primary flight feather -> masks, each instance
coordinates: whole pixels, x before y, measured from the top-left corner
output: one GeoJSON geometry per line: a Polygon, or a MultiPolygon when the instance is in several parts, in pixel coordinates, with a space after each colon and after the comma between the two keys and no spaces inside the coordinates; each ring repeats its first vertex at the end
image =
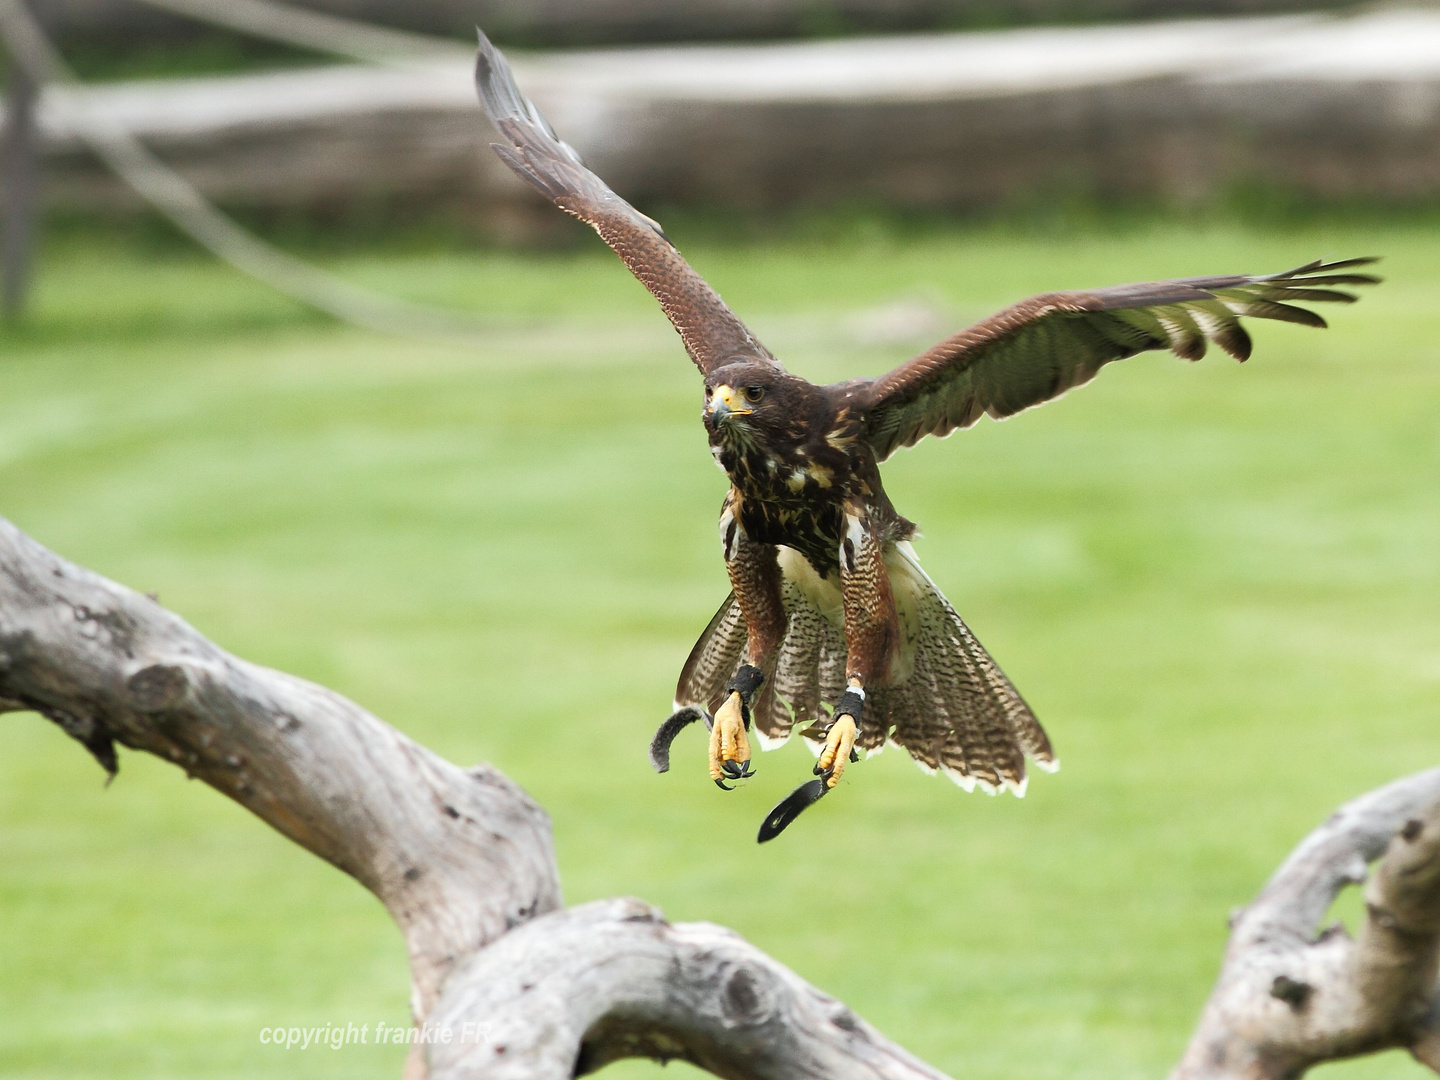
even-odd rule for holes
{"type": "Polygon", "coordinates": [[[768,815],[758,838],[768,840],[837,783],[858,748],[876,752],[888,742],[904,747],[923,768],[944,772],[963,787],[1025,792],[1027,759],[1048,770],[1058,766],[1049,740],[1030,708],[918,563],[910,541],[917,527],[894,510],[876,466],[902,446],[1036,406],[1092,379],[1105,363],[1165,348],[1188,360],[1200,360],[1211,342],[1240,361],[1251,354],[1242,316],[1325,327],[1323,319],[1298,303],[1354,301],[1342,287],[1373,284],[1379,279],[1355,270],[1373,259],[1313,263],[1276,275],[1196,278],[1047,294],[1023,301],[955,335],[885,375],[819,387],[786,371],[670,243],[656,222],[637,211],[586,168],[518,88],[504,56],[482,35],[475,79],[483,106],[506,142],[493,146],[510,168],[567,213],[592,226],[659,302],[704,379],[703,420],[713,455],[731,481],[720,518],[720,540],[732,590],[693,649],[676,688],[675,713],[658,731],[650,755],[659,770],[667,769],[670,742],[687,723],[703,717],[710,726],[709,771],[717,785],[749,775],[751,721],[764,744],[785,740],[799,723],[820,747],[816,776],[768,815]]]}

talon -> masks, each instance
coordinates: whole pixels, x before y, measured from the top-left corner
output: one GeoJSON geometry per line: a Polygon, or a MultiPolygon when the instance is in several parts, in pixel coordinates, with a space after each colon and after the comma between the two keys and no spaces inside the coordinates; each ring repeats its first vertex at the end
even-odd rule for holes
{"type": "Polygon", "coordinates": [[[721,782],[722,778],[739,779],[752,775],[749,768],[751,754],[746,730],[743,701],[739,692],[734,690],[716,713],[710,733],[709,754],[710,777],[724,790],[732,789],[721,782]]]}
{"type": "Polygon", "coordinates": [[[833,788],[839,782],[849,762],[854,759],[857,725],[854,717],[848,714],[840,714],[831,726],[827,735],[825,746],[818,759],[815,768],[816,774],[823,776],[827,787],[833,788]]]}
{"type": "Polygon", "coordinates": [[[716,786],[723,790],[728,791],[734,790],[734,788],[724,783],[723,780],[716,778],[714,782],[716,786]]]}

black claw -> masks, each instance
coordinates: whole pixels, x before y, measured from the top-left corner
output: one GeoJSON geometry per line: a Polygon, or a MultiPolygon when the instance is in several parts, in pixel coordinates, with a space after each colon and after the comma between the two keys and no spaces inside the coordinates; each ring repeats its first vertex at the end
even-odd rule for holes
{"type": "Polygon", "coordinates": [[[803,811],[823,797],[829,790],[827,785],[828,773],[820,778],[804,783],[777,805],[764,820],[757,835],[757,843],[764,843],[776,837],[796,819],[803,811]]]}
{"type": "Polygon", "coordinates": [[[668,772],[671,744],[682,729],[703,716],[708,724],[713,722],[708,713],[704,710],[694,706],[687,706],[677,711],[664,721],[655,734],[649,749],[649,757],[653,768],[660,773],[668,772]]]}
{"type": "Polygon", "coordinates": [[[859,762],[860,758],[857,750],[852,747],[849,758],[851,764],[859,762]]]}
{"type": "Polygon", "coordinates": [[[724,783],[723,780],[717,778],[713,781],[721,790],[729,791],[735,790],[732,787],[724,783]]]}
{"type": "Polygon", "coordinates": [[[745,774],[745,767],[749,762],[739,762],[731,760],[725,760],[720,764],[723,770],[730,778],[742,778],[745,774]]]}

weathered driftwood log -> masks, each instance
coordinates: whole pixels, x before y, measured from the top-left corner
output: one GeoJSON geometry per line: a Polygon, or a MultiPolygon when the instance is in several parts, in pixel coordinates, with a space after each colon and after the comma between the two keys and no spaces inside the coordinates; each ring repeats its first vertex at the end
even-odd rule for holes
{"type": "Polygon", "coordinates": [[[1440,1010],[1437,1001],[1437,951],[1440,947],[1440,768],[1394,782],[1345,804],[1298,846],[1250,906],[1235,915],[1222,973],[1190,1044],[1171,1080],[1262,1080],[1295,1077],[1319,1062],[1395,1048],[1408,1048],[1417,1059],[1440,1072],[1440,1010]],[[1356,939],[1341,925],[1319,926],[1342,888],[1366,881],[1368,863],[1382,858],[1365,891],[1367,916],[1356,939]]]}
{"type": "Polygon", "coordinates": [[[337,694],[295,677],[245,662],[224,652],[156,602],[56,557],[0,518],[0,699],[43,714],[79,741],[113,774],[116,767],[114,742],[167,759],[246,807],[289,838],[352,876],[382,901],[406,938],[412,970],[414,1013],[425,1016],[453,965],[529,917],[561,906],[548,817],[519,787],[488,765],[466,770],[448,763],[337,694]]]}
{"type": "Polygon", "coordinates": [[[431,1050],[430,1063],[435,1080],[480,1077],[510,1080],[563,1080],[628,1056],[685,1059],[719,1076],[795,1080],[850,1078],[873,1080],[934,1080],[944,1075],[895,1046],[839,1002],[823,994],[727,929],[709,924],[668,924],[658,910],[636,899],[602,901],[537,918],[478,953],[456,972],[432,1018],[441,1028],[462,1032],[465,1019],[484,1018],[484,1039],[459,1041],[431,1050]]]}
{"type": "MultiPolygon", "coordinates": [[[[161,756],[239,802],[290,838],[355,877],[384,903],[408,941],[416,1025],[452,1034],[412,1056],[408,1072],[440,1078],[564,1079],[628,1056],[688,1060],[722,1077],[908,1080],[942,1076],[884,1038],[856,1015],[726,929],[706,924],[668,924],[656,910],[636,900],[612,900],[563,911],[548,819],[520,788],[487,765],[465,770],[445,762],[338,695],[302,680],[234,658],[150,599],[64,561],[0,518],[0,711],[33,710],[53,720],[114,772],[115,743],[161,756]]],[[[1440,1059],[1436,966],[1440,929],[1440,773],[1440,768],[1395,783],[1346,805],[1300,845],[1235,926],[1221,979],[1174,1080],[1295,1077],[1319,1061],[1403,1045],[1432,1068],[1440,1059]],[[1369,919],[1359,938],[1316,927],[1341,887],[1360,880],[1375,858],[1382,858],[1368,889],[1369,919]]]]}

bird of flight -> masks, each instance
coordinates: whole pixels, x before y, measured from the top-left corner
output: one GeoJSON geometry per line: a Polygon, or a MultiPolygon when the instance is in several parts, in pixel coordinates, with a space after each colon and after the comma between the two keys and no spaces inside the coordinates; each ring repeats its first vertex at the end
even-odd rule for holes
{"type": "Polygon", "coordinates": [[[703,421],[713,455],[731,482],[720,517],[720,540],[732,590],[693,649],[678,682],[674,713],[655,735],[650,758],[659,772],[668,769],[670,743],[687,724],[703,717],[710,727],[709,774],[718,786],[751,775],[751,723],[765,749],[784,741],[798,724],[819,749],[815,777],[774,808],[760,827],[759,841],[771,839],[838,782],[849,763],[892,742],[928,771],[940,770],[964,788],[1025,793],[1027,759],[1048,772],[1059,766],[1049,739],[1027,704],[919,564],[910,542],[917,527],[895,510],[883,487],[877,465],[900,448],[1046,402],[1092,379],[1105,363],[1166,348],[1186,360],[1200,360],[1210,341],[1241,362],[1252,350],[1241,316],[1325,327],[1324,319],[1295,302],[1354,301],[1340,286],[1369,285],[1380,279],[1353,270],[1373,259],[1313,263],[1279,274],[1204,277],[1047,294],[1027,299],[957,334],[883,376],[818,386],[786,371],[670,243],[657,223],[634,209],[588,169],[517,87],[507,61],[482,34],[476,76],[481,102],[506,142],[493,147],[511,169],[567,213],[591,226],[658,300],[704,379],[703,421]]]}

